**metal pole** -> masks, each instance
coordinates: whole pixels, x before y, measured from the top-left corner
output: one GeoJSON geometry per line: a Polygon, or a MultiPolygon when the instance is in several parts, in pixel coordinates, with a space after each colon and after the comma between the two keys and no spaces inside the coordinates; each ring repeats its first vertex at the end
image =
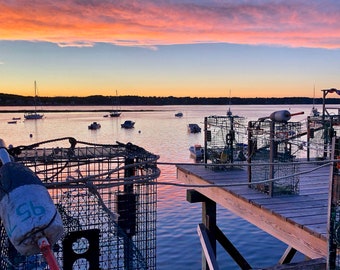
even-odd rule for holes
{"type": "MultiPolygon", "coordinates": [[[[331,173],[329,189],[328,215],[327,231],[329,232],[328,239],[328,248],[327,265],[327,269],[337,269],[336,265],[337,257],[337,246],[336,242],[340,240],[335,238],[337,238],[336,228],[337,230],[337,208],[338,202],[340,198],[340,177],[339,172],[338,163],[334,163],[331,169],[331,173]]],[[[339,138],[334,137],[332,141],[332,154],[331,158],[332,160],[339,155],[339,145],[340,143],[339,138]]]]}
{"type": "MultiPolygon", "coordinates": [[[[269,170],[269,179],[273,179],[274,177],[274,163],[273,165],[274,159],[275,144],[274,140],[275,136],[274,137],[275,127],[275,122],[273,121],[271,121],[270,126],[270,150],[269,163],[270,161],[269,170]]],[[[274,186],[273,182],[269,182],[269,194],[272,198],[273,194],[273,186],[274,186]]]]}

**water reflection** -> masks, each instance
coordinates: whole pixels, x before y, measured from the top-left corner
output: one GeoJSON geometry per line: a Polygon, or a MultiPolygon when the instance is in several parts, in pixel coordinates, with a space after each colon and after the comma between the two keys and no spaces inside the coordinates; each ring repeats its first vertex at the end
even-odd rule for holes
{"type": "MultiPolygon", "coordinates": [[[[0,114],[0,138],[4,139],[7,144],[20,145],[25,145],[61,137],[73,137],[81,141],[106,144],[118,141],[124,143],[131,142],[153,153],[160,155],[160,162],[180,163],[185,162],[194,162],[189,153],[189,147],[194,144],[204,145],[203,138],[203,132],[191,135],[187,131],[187,124],[192,123],[197,123],[203,128],[204,117],[212,115],[226,115],[227,106],[159,106],[155,107],[122,107],[122,110],[131,109],[142,109],[146,111],[125,112],[119,118],[103,117],[103,112],[93,113],[84,112],[68,113],[45,113],[46,118],[41,120],[25,121],[20,121],[15,125],[8,125],[7,120],[18,114],[0,114]],[[130,130],[121,129],[120,124],[128,119],[135,121],[135,128],[130,130]],[[88,130],[88,125],[94,121],[101,123],[101,129],[93,131],[88,130]],[[183,112],[183,118],[177,118],[173,115],[178,111],[183,112]]],[[[186,200],[186,189],[173,186],[160,186],[158,188],[157,257],[157,269],[166,270],[172,270],[175,266],[179,269],[201,269],[201,252],[199,240],[196,230],[197,224],[201,222],[201,204],[189,204],[186,200]]],[[[276,263],[285,249],[285,245],[260,231],[248,223],[238,218],[224,209],[218,209],[218,224],[223,231],[236,245],[253,266],[259,265],[258,258],[262,260],[260,265],[266,264],[271,265],[276,263]],[[264,263],[262,254],[270,254],[264,263]]],[[[245,117],[250,120],[254,120],[268,115],[277,109],[287,109],[287,106],[261,106],[232,106],[233,114],[245,117]]],[[[161,173],[159,182],[177,182],[175,165],[160,165],[161,173]]],[[[224,251],[218,248],[221,268],[226,269],[238,269],[224,251]]],[[[311,106],[289,105],[292,112],[304,110],[309,113],[311,106]]],[[[299,121],[305,117],[299,116],[293,121],[299,121]]],[[[112,110],[109,105],[106,111],[112,110]]]]}

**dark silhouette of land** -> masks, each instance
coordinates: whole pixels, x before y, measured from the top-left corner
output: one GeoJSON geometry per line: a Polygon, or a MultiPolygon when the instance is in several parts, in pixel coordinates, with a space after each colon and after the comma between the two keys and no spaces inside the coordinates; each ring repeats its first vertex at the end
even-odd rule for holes
{"type": "MultiPolygon", "coordinates": [[[[153,97],[133,96],[119,96],[119,105],[124,106],[133,106],[146,105],[150,106],[157,105],[226,105],[230,104],[235,105],[258,105],[293,104],[322,104],[322,98],[295,97],[273,98],[275,97],[263,98],[254,98],[226,97],[212,98],[204,97],[206,98],[190,97],[175,97],[171,96],[165,97],[159,97],[151,96],[153,97]]],[[[94,96],[80,97],[39,97],[39,106],[92,106],[99,105],[103,106],[106,105],[110,106],[117,103],[117,98],[112,96],[92,95],[94,96]]],[[[34,105],[34,96],[24,96],[0,93],[0,106],[30,106],[34,105]]],[[[327,98],[327,104],[339,104],[340,100],[339,98],[327,98]]]]}

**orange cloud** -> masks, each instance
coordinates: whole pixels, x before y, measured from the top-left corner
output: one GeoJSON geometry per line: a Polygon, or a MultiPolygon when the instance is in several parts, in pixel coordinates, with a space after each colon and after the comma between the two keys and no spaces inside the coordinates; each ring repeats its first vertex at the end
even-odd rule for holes
{"type": "Polygon", "coordinates": [[[103,42],[126,46],[145,46],[154,48],[158,45],[206,43],[213,43],[262,44],[280,46],[321,48],[340,48],[340,2],[331,0],[321,1],[307,1],[303,0],[289,1],[232,1],[177,0],[169,1],[135,1],[103,0],[99,1],[87,0],[72,0],[64,1],[40,0],[28,1],[24,0],[10,1],[0,0],[0,40],[16,40],[43,41],[55,43],[61,46],[92,46],[98,42],[103,42]]]}

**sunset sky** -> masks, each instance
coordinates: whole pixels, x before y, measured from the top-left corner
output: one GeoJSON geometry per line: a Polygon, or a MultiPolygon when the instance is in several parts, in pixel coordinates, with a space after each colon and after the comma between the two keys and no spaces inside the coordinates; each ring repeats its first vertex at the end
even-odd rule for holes
{"type": "Polygon", "coordinates": [[[321,96],[321,89],[340,88],[340,1],[336,0],[210,0],[142,0],[59,0],[0,0],[0,92],[30,96],[34,94],[34,81],[37,80],[39,96],[68,96],[115,95],[116,91],[121,95],[158,96],[223,97],[283,97],[294,96],[313,97],[314,89],[316,98],[321,96]]]}

